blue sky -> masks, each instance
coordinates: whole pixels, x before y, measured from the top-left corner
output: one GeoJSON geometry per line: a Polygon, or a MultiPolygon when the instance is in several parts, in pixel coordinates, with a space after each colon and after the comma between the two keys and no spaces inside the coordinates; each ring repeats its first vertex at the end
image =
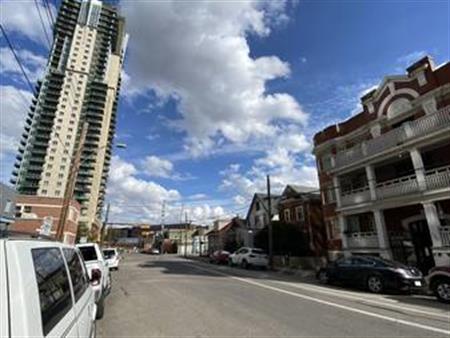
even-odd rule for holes
{"type": "MultiPolygon", "coordinates": [[[[254,192],[264,189],[265,174],[271,174],[276,192],[287,183],[317,185],[314,159],[311,155],[312,135],[323,127],[350,116],[358,111],[359,97],[366,90],[376,85],[386,75],[402,73],[407,66],[425,54],[432,55],[437,65],[450,60],[450,1],[439,1],[374,1],[218,2],[214,3],[128,2],[119,3],[126,18],[130,38],[124,70],[124,78],[119,109],[116,141],[126,143],[129,149],[115,152],[108,189],[114,220],[159,221],[162,199],[167,201],[169,219],[176,220],[181,216],[182,204],[192,220],[209,221],[215,217],[239,213],[244,216],[249,199],[254,192]]],[[[15,145],[20,134],[19,120],[23,118],[28,90],[1,39],[2,128],[1,133],[1,181],[8,180],[12,167],[15,145]]],[[[45,38],[32,2],[2,0],[2,23],[9,33],[33,81],[38,77],[46,59],[45,38]]]]}

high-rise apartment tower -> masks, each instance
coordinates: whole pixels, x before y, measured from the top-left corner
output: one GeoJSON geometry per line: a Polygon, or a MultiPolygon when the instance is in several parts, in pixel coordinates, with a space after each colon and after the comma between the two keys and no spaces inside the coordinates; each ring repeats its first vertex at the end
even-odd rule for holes
{"type": "Polygon", "coordinates": [[[89,228],[98,221],[103,206],[106,184],[111,158],[111,151],[115,130],[117,108],[121,79],[121,70],[128,37],[124,32],[125,22],[124,18],[119,16],[116,8],[97,0],[62,0],[54,27],[54,39],[44,77],[37,85],[36,93],[26,120],[25,129],[23,133],[11,182],[15,184],[19,193],[52,197],[63,197],[69,174],[73,154],[79,140],[81,130],[84,124],[88,123],[88,129],[82,152],[81,163],[76,179],[75,197],[81,204],[80,224],[84,224],[89,228]]]}

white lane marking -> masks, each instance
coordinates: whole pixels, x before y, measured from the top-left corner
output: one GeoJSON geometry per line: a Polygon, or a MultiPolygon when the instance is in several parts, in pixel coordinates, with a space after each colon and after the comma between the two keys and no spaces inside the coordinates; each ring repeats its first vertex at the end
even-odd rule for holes
{"type": "MultiPolygon", "coordinates": [[[[442,317],[440,318],[450,319],[450,313],[445,314],[423,310],[406,306],[388,303],[388,302],[379,301],[371,299],[366,299],[361,296],[356,296],[356,294],[353,296],[346,293],[342,294],[340,290],[332,289],[335,291],[324,290],[323,288],[307,286],[308,285],[279,281],[274,281],[277,283],[309,291],[312,291],[330,295],[337,297],[357,300],[367,304],[374,304],[381,305],[387,307],[396,308],[407,311],[425,314],[431,316],[442,317]]],[[[395,301],[385,299],[388,301],[393,302],[399,302],[395,301]]]]}
{"type": "Polygon", "coordinates": [[[418,328],[443,334],[450,335],[450,330],[446,330],[426,325],[420,324],[405,320],[390,317],[347,306],[324,300],[301,294],[296,293],[272,286],[266,285],[246,278],[236,277],[220,271],[197,266],[192,264],[187,263],[191,266],[197,269],[206,271],[211,273],[215,273],[221,275],[252,285],[292,296],[297,298],[301,298],[307,300],[326,305],[357,313],[376,318],[395,323],[418,328]]]}

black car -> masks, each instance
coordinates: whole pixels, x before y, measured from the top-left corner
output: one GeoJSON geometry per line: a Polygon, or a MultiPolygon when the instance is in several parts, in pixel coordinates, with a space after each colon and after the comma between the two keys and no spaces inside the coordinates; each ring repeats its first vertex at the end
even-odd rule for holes
{"type": "Polygon", "coordinates": [[[407,266],[397,262],[386,260],[382,258],[369,256],[353,256],[346,258],[342,258],[330,264],[325,268],[320,269],[317,274],[317,277],[321,283],[340,283],[353,286],[366,288],[373,293],[379,293],[387,290],[408,291],[415,289],[421,290],[424,285],[424,280],[421,272],[416,268],[407,266]]]}

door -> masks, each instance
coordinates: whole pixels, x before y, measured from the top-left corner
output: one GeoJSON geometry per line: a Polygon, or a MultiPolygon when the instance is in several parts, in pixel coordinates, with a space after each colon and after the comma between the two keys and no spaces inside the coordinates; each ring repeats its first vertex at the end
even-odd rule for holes
{"type": "Polygon", "coordinates": [[[352,270],[352,262],[351,258],[343,258],[337,261],[336,260],[336,265],[332,278],[343,283],[348,284],[351,282],[352,270]]]}
{"type": "Polygon", "coordinates": [[[414,222],[409,223],[409,228],[411,236],[412,244],[413,244],[417,262],[417,267],[423,272],[421,273],[427,274],[430,269],[435,266],[432,250],[432,241],[431,237],[426,220],[419,220],[414,222]]]}
{"type": "Polygon", "coordinates": [[[77,320],[78,330],[79,337],[90,337],[94,327],[95,295],[90,285],[88,276],[82,260],[77,251],[73,248],[64,248],[63,251],[69,271],[73,292],[75,305],[74,307],[77,320]]]}

